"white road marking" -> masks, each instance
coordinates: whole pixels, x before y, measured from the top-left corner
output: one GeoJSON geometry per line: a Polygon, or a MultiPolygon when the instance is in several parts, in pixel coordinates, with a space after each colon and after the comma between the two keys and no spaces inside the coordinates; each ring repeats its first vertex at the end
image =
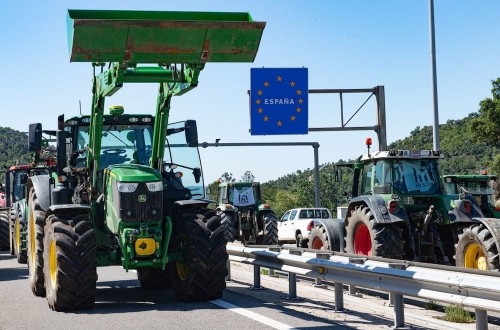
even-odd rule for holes
{"type": "Polygon", "coordinates": [[[266,325],[272,327],[276,329],[295,329],[295,328],[280,322],[274,320],[256,313],[237,306],[222,300],[218,299],[210,301],[210,302],[218,306],[239,314],[266,325]]]}

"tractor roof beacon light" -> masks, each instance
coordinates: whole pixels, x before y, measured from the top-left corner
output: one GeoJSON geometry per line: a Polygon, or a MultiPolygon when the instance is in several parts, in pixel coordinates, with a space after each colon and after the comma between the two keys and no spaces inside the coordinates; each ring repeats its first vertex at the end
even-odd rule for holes
{"type": "Polygon", "coordinates": [[[372,144],[372,140],[369,136],[368,138],[366,138],[365,144],[366,144],[368,151],[368,156],[370,153],[370,148],[372,144]]]}

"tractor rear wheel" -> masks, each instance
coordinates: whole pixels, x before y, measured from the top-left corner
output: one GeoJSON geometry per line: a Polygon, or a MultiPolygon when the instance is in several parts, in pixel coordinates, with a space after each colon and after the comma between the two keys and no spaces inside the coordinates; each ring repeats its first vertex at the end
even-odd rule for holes
{"type": "Polygon", "coordinates": [[[224,235],[225,230],[218,215],[213,214],[213,210],[203,209],[180,209],[173,218],[173,233],[170,245],[170,251],[179,253],[183,260],[179,260],[170,265],[172,285],[177,300],[184,301],[205,301],[220,298],[226,286],[225,279],[227,272],[227,265],[228,257],[226,249],[226,239],[224,235]]]}
{"type": "Polygon", "coordinates": [[[10,209],[7,209],[0,211],[0,250],[9,250],[9,223],[10,209]]]}
{"type": "Polygon", "coordinates": [[[48,305],[52,310],[59,311],[79,310],[92,308],[95,303],[97,272],[97,262],[96,253],[97,247],[93,225],[86,214],[74,216],[63,214],[57,215],[52,214],[48,217],[45,229],[44,246],[44,265],[46,294],[48,305]]]}
{"type": "Polygon", "coordinates": [[[224,232],[226,240],[229,242],[234,242],[234,241],[238,235],[238,225],[237,227],[235,212],[228,212],[220,211],[218,213],[221,219],[221,223],[225,230],[224,232]]]}
{"type": "Polygon", "coordinates": [[[348,219],[348,223],[346,227],[346,252],[362,255],[371,256],[376,256],[397,259],[402,259],[404,251],[403,247],[402,232],[399,227],[392,224],[377,224],[369,208],[365,206],[358,206],[352,211],[351,215],[348,219]]]}
{"type": "Polygon", "coordinates": [[[458,237],[458,242],[455,247],[456,253],[455,258],[457,267],[470,268],[484,270],[499,270],[499,256],[495,240],[489,229],[483,224],[474,224],[474,225],[464,228],[462,232],[458,237]]]}
{"type": "Polygon", "coordinates": [[[33,188],[31,188],[29,203],[29,217],[28,222],[27,245],[28,264],[29,274],[29,283],[33,293],[36,296],[45,296],[43,265],[43,243],[45,219],[45,213],[40,206],[33,188]]]}
{"type": "Polygon", "coordinates": [[[171,288],[170,272],[168,268],[164,270],[156,268],[145,268],[141,269],[137,269],[137,276],[139,281],[142,288],[147,289],[152,289],[171,288]]]}
{"type": "Polygon", "coordinates": [[[26,238],[26,223],[24,219],[24,211],[22,207],[18,206],[13,219],[11,218],[13,229],[12,228],[13,234],[12,240],[13,242],[14,255],[16,256],[18,263],[23,264],[27,263],[26,238]]]}
{"type": "Polygon", "coordinates": [[[263,234],[259,236],[258,240],[258,244],[265,245],[278,245],[278,222],[275,214],[271,212],[268,212],[263,215],[263,234]]]}

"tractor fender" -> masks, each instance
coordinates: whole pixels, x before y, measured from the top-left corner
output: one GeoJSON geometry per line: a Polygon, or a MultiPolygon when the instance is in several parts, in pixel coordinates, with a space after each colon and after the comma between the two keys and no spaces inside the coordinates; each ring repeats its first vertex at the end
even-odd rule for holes
{"type": "Polygon", "coordinates": [[[73,216],[79,215],[82,214],[89,214],[89,216],[91,212],[91,208],[90,205],[76,204],[61,204],[57,205],[51,205],[47,210],[45,216],[47,218],[52,214],[58,215],[59,214],[69,214],[73,216]]]}
{"type": "Polygon", "coordinates": [[[384,224],[402,222],[409,222],[408,216],[406,212],[400,208],[399,211],[394,214],[389,213],[386,203],[382,197],[375,195],[369,195],[365,196],[361,196],[355,197],[351,199],[348,208],[344,224],[346,227],[348,224],[348,220],[350,216],[352,211],[358,206],[363,205],[369,208],[373,215],[375,222],[384,224]]]}
{"type": "Polygon", "coordinates": [[[493,237],[497,248],[497,251],[500,251],[500,219],[496,218],[473,218],[473,220],[482,224],[489,230],[493,237]]]}
{"type": "MultiPolygon", "coordinates": [[[[28,194],[30,191],[31,187],[33,187],[37,197],[38,202],[43,211],[45,211],[49,208],[50,204],[50,182],[49,184],[50,176],[48,175],[38,175],[29,177],[27,184],[26,183],[28,194]]],[[[28,201],[30,196],[27,196],[28,201]]]]}
{"type": "Polygon", "coordinates": [[[315,226],[323,226],[328,236],[328,239],[330,243],[330,247],[331,251],[339,252],[343,252],[345,247],[344,234],[344,219],[315,219],[315,226]]]}
{"type": "Polygon", "coordinates": [[[219,204],[216,209],[225,212],[233,212],[237,213],[238,212],[238,208],[235,207],[231,204],[219,204]]]}

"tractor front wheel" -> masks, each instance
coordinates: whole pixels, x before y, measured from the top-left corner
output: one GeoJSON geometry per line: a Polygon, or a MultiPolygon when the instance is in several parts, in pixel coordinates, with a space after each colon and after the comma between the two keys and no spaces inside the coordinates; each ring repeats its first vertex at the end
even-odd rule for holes
{"type": "Polygon", "coordinates": [[[346,252],[356,254],[370,256],[376,256],[397,259],[402,259],[404,250],[403,247],[402,233],[401,229],[393,224],[377,224],[369,208],[365,206],[358,206],[353,210],[348,220],[346,228],[346,252]]]}
{"type": "Polygon", "coordinates": [[[33,188],[31,188],[29,203],[29,214],[27,240],[27,251],[29,275],[28,280],[33,293],[36,296],[45,296],[43,265],[43,243],[45,219],[45,213],[40,206],[33,188]]]}
{"type": "Polygon", "coordinates": [[[17,259],[18,263],[23,264],[27,263],[26,238],[26,223],[23,216],[24,211],[22,207],[18,207],[16,213],[15,211],[12,218],[11,214],[12,230],[12,241],[14,253],[17,259]]]}
{"type": "Polygon", "coordinates": [[[471,226],[464,228],[462,232],[458,237],[458,242],[455,249],[456,253],[455,258],[457,267],[461,267],[484,270],[499,270],[499,256],[495,240],[488,228],[482,224],[475,224],[471,226]]]}
{"type": "Polygon", "coordinates": [[[74,216],[62,214],[57,216],[53,214],[48,217],[45,229],[44,248],[44,265],[46,296],[49,307],[56,311],[65,311],[87,309],[93,307],[95,303],[97,272],[97,264],[96,253],[97,247],[93,227],[87,215],[74,216]]]}
{"type": "Polygon", "coordinates": [[[326,228],[323,225],[319,224],[321,225],[316,225],[311,231],[309,235],[309,237],[308,248],[313,249],[319,250],[323,250],[332,251],[331,246],[326,228]]]}
{"type": "Polygon", "coordinates": [[[228,257],[226,249],[226,239],[220,217],[207,209],[180,209],[173,218],[173,233],[169,250],[180,255],[182,260],[178,260],[170,265],[172,285],[177,300],[184,301],[206,301],[221,298],[226,285],[225,280],[227,273],[227,265],[228,257]]]}

